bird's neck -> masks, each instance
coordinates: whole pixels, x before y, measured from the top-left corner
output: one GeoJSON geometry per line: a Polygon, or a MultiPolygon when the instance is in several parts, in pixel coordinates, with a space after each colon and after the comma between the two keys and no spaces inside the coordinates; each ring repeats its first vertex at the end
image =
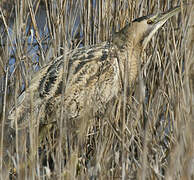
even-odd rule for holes
{"type": "Polygon", "coordinates": [[[142,45],[141,40],[143,36],[143,34],[139,32],[137,32],[137,29],[135,25],[131,26],[133,25],[128,24],[118,32],[116,32],[113,36],[113,40],[112,38],[113,44],[115,44],[118,48],[118,49],[122,50],[123,49],[128,50],[139,51],[139,49],[142,49],[142,45]]]}
{"type": "Polygon", "coordinates": [[[133,35],[133,32],[129,32],[127,28],[123,28],[122,30],[117,33],[113,36],[113,44],[116,48],[116,52],[117,54],[120,67],[122,70],[121,69],[122,80],[125,76],[124,70],[127,67],[129,83],[130,84],[136,79],[138,72],[138,65],[140,62],[140,58],[142,50],[141,42],[140,44],[136,38],[135,40],[135,35],[133,35]]]}

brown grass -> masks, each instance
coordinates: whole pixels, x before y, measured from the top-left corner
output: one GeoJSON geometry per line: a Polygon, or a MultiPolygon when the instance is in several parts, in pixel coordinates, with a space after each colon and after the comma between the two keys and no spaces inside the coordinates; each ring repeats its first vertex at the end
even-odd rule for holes
{"type": "MultiPolygon", "coordinates": [[[[9,175],[14,179],[149,179],[194,179],[194,147],[193,143],[194,135],[194,38],[194,26],[192,5],[182,9],[182,13],[171,19],[153,38],[143,56],[141,70],[137,84],[130,100],[126,99],[126,96],[118,98],[117,103],[111,104],[106,116],[91,118],[87,111],[84,118],[79,122],[75,122],[74,129],[69,129],[67,119],[65,119],[65,111],[62,105],[61,117],[55,124],[51,123],[40,128],[34,125],[33,121],[29,121],[29,133],[24,130],[22,136],[18,135],[17,121],[15,123],[16,131],[14,144],[15,154],[10,156],[5,159],[1,158],[3,153],[9,150],[10,136],[10,130],[6,129],[8,124],[7,115],[12,106],[16,103],[18,95],[22,92],[23,86],[27,87],[35,72],[50,60],[67,50],[81,45],[85,46],[109,39],[114,31],[118,30],[130,21],[137,17],[155,12],[159,9],[164,11],[177,5],[178,0],[174,0],[172,4],[168,4],[167,1],[160,1],[160,5],[154,0],[147,1],[117,0],[97,1],[96,7],[91,1],[66,1],[40,1],[24,0],[11,2],[7,8],[2,0],[0,8],[2,31],[0,35],[0,127],[1,136],[0,159],[0,178],[9,179],[9,175]],[[4,165],[11,168],[10,172],[2,170],[4,165]],[[28,37],[33,34],[36,41],[28,40],[28,37]],[[15,63],[10,66],[10,59],[15,59],[15,63]],[[24,142],[28,142],[27,147],[24,142]],[[77,135],[73,134],[76,130],[77,135]]],[[[31,119],[35,118],[32,113],[31,119]]]]}

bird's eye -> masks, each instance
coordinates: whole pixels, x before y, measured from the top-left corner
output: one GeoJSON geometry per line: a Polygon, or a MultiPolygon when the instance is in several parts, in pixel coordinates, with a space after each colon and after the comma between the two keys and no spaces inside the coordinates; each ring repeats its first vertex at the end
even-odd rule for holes
{"type": "Polygon", "coordinates": [[[149,19],[147,22],[147,24],[152,24],[153,22],[153,21],[149,19]]]}

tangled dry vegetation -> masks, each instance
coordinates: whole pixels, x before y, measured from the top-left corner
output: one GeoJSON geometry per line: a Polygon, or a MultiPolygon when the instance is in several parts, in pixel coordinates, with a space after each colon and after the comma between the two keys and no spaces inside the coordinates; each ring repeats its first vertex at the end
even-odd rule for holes
{"type": "MultiPolygon", "coordinates": [[[[49,1],[31,0],[15,1],[11,0],[7,2],[1,1],[0,12],[1,31],[0,38],[1,42],[0,47],[0,140],[0,178],[10,179],[170,179],[194,179],[194,146],[193,142],[194,132],[194,24],[194,9],[191,5],[183,9],[181,13],[172,19],[153,37],[142,58],[141,72],[135,87],[131,91],[131,99],[127,100],[125,96],[118,97],[115,104],[109,104],[112,106],[106,116],[100,116],[93,118],[86,114],[83,120],[75,125],[77,135],[70,133],[75,131],[65,126],[65,116],[61,116],[57,123],[51,123],[39,128],[33,124],[33,115],[28,125],[30,130],[23,132],[23,138],[18,140],[16,124],[15,142],[11,145],[15,152],[4,159],[2,153],[10,151],[10,131],[6,128],[9,123],[7,119],[8,112],[16,102],[17,98],[29,83],[35,72],[49,61],[63,53],[65,49],[73,49],[80,46],[90,45],[109,39],[113,33],[135,18],[140,16],[154,13],[159,9],[164,11],[177,5],[178,0],[174,0],[172,4],[167,1],[153,1],[114,0],[84,1],[80,0],[74,1],[49,1]],[[9,169],[3,169],[5,163],[9,169]],[[23,144],[22,148],[18,146],[23,144]]],[[[192,3],[187,0],[183,3],[192,3]]]]}

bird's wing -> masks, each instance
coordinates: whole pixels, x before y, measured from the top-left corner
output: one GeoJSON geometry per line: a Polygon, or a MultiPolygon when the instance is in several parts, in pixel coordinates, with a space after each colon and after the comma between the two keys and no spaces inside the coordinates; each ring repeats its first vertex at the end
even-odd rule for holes
{"type": "MultiPolygon", "coordinates": [[[[30,101],[33,101],[33,107],[36,107],[32,110],[36,112],[35,108],[46,102],[49,99],[54,96],[61,94],[62,86],[64,61],[68,59],[68,69],[67,76],[68,82],[71,87],[73,82],[74,84],[77,77],[79,79],[78,75],[83,77],[87,75],[89,78],[89,74],[83,75],[83,67],[85,68],[85,72],[88,73],[87,68],[89,68],[88,64],[95,70],[94,68],[99,69],[102,63],[106,61],[109,55],[110,51],[110,45],[107,41],[96,45],[85,47],[79,48],[68,52],[65,56],[63,55],[57,58],[44,67],[38,72],[36,74],[32,80],[29,87],[22,95],[23,100],[17,107],[17,112],[19,119],[24,119],[21,117],[25,115],[29,112],[30,106],[30,101]]],[[[9,115],[9,119],[15,119],[15,110],[12,110],[9,115]]],[[[90,72],[93,73],[95,72],[90,72]]]]}
{"type": "MultiPolygon", "coordinates": [[[[41,77],[39,81],[39,83],[38,90],[40,94],[40,98],[44,97],[48,98],[55,95],[55,93],[59,94],[61,90],[57,87],[61,86],[63,78],[64,73],[63,72],[64,61],[67,61],[68,63],[67,71],[65,71],[66,79],[68,83],[74,79],[78,76],[83,76],[83,70],[87,71],[89,68],[90,64],[95,64],[95,66],[101,66],[102,62],[106,60],[107,60],[108,57],[110,52],[110,45],[108,42],[104,42],[96,45],[85,47],[80,48],[73,50],[69,52],[65,56],[62,56],[58,58],[46,67],[43,73],[41,73],[41,77]],[[80,73],[82,70],[82,75],[80,73]]],[[[34,84],[36,84],[37,78],[35,78],[34,84]]],[[[91,74],[87,74],[88,77],[91,74]]]]}

